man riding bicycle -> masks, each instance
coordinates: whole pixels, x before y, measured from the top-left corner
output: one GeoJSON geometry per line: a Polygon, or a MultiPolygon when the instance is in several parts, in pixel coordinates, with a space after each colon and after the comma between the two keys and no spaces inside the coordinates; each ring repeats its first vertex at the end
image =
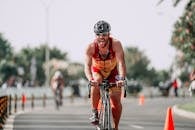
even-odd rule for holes
{"type": "Polygon", "coordinates": [[[58,104],[62,105],[63,101],[62,103],[63,95],[64,81],[62,73],[60,71],[56,71],[51,79],[51,88],[55,96],[56,96],[56,92],[58,88],[60,91],[59,90],[60,94],[59,92],[60,96],[60,103],[58,104]]]}
{"type": "Polygon", "coordinates": [[[126,69],[124,57],[124,52],[120,41],[111,37],[110,32],[111,28],[109,23],[105,21],[102,20],[97,22],[94,26],[94,31],[96,35],[96,36],[95,40],[88,45],[85,52],[85,74],[88,80],[92,83],[91,92],[91,103],[92,113],[90,119],[92,124],[98,124],[98,105],[100,97],[100,89],[98,85],[102,82],[103,79],[108,79],[110,83],[111,82],[117,82],[118,86],[110,88],[110,92],[111,106],[114,123],[114,126],[115,130],[118,130],[118,127],[122,111],[121,96],[121,88],[120,86],[124,85],[124,82],[126,73],[126,69]],[[118,77],[117,79],[115,78],[118,77]]]}

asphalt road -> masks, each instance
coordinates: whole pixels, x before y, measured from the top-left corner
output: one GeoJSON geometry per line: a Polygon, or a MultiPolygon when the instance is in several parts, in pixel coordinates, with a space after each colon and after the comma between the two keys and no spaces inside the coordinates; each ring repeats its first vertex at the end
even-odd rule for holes
{"type": "MultiPolygon", "coordinates": [[[[44,109],[41,101],[36,101],[34,109],[30,108],[30,103],[26,104],[26,107],[24,111],[20,111],[18,110],[17,114],[13,114],[8,118],[7,123],[4,130],[93,130],[94,128],[89,122],[88,118],[90,112],[89,103],[89,99],[85,100],[80,98],[76,98],[73,102],[68,99],[64,99],[64,103],[60,110],[56,110],[53,100],[48,100],[44,109]]],[[[169,98],[145,98],[145,101],[143,105],[139,105],[139,99],[135,98],[126,98],[123,102],[123,112],[119,128],[121,130],[164,130],[165,121],[167,113],[167,108],[177,104],[190,102],[194,99],[190,98],[177,98],[171,97],[169,98]]],[[[190,119],[179,116],[173,113],[173,119],[176,130],[195,130],[195,120],[190,119]]]]}

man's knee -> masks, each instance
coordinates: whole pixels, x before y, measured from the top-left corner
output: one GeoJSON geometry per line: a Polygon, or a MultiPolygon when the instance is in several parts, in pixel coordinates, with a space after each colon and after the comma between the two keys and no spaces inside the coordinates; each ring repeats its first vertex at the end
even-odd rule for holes
{"type": "Polygon", "coordinates": [[[93,79],[98,82],[100,82],[98,83],[102,82],[102,78],[101,74],[97,73],[93,73],[93,79]]]}

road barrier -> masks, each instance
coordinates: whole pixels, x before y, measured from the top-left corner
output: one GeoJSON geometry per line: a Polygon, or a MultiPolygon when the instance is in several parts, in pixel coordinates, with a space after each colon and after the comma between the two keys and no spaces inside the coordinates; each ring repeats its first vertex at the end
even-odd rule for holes
{"type": "Polygon", "coordinates": [[[43,101],[42,99],[43,103],[43,107],[47,106],[46,105],[46,101],[47,97],[45,93],[43,95],[43,101]]]}
{"type": "Polygon", "coordinates": [[[31,99],[31,107],[33,110],[34,106],[34,98],[35,100],[34,94],[32,94],[31,99]]]}
{"type": "Polygon", "coordinates": [[[15,94],[14,99],[14,111],[16,114],[17,110],[17,108],[18,104],[17,106],[18,98],[17,94],[15,94]]]}
{"type": "MultiPolygon", "coordinates": [[[[10,115],[18,112],[18,107],[21,100],[21,106],[20,110],[25,110],[25,105],[27,100],[25,95],[23,94],[20,96],[17,95],[16,93],[14,96],[14,98],[12,98],[12,95],[3,95],[1,96],[0,94],[0,129],[3,129],[4,123],[5,125],[6,120],[8,117],[10,115]],[[19,96],[20,98],[18,98],[19,96]]],[[[42,98],[43,106],[44,108],[46,105],[46,98],[47,100],[46,94],[43,94],[42,98]]],[[[28,101],[31,101],[31,106],[32,110],[34,108],[34,104],[35,98],[33,94],[32,95],[31,100],[28,101]]]]}
{"type": "MultiPolygon", "coordinates": [[[[47,99],[53,99],[53,93],[49,87],[37,87],[29,88],[31,87],[21,88],[15,88],[9,87],[11,88],[4,89],[0,88],[0,129],[2,129],[5,123],[8,116],[16,113],[21,110],[25,110],[25,108],[27,101],[31,104],[31,108],[32,110],[35,106],[35,99],[43,100],[42,101],[42,106],[45,107],[46,107],[46,103],[47,99]]],[[[71,97],[71,101],[73,102],[74,98],[72,95],[72,92],[71,87],[66,87],[63,93],[64,97],[71,97]]],[[[85,95],[85,89],[81,89],[83,94],[80,95],[85,95]]]]}
{"type": "Polygon", "coordinates": [[[6,119],[8,116],[8,110],[7,112],[8,108],[8,96],[1,96],[0,99],[0,129],[2,129],[4,124],[5,124],[6,119]]]}

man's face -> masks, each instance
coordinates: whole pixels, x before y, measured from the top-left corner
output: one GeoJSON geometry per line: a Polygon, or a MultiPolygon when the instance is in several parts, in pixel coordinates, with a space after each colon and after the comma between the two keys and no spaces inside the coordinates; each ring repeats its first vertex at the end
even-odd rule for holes
{"type": "Polygon", "coordinates": [[[96,34],[96,38],[98,42],[99,47],[102,48],[103,48],[107,45],[109,37],[109,33],[99,33],[101,34],[96,34]]]}

